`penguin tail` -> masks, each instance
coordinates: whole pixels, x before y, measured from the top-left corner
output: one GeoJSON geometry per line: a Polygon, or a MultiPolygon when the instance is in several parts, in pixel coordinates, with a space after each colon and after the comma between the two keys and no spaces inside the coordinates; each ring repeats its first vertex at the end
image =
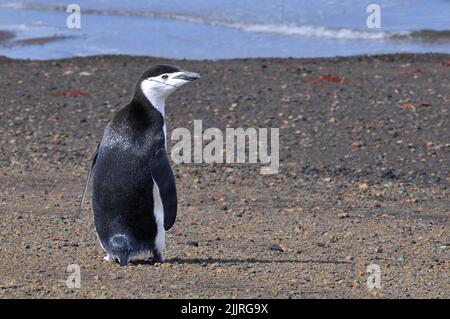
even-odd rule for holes
{"type": "Polygon", "coordinates": [[[112,236],[110,240],[111,246],[111,255],[116,256],[114,257],[118,259],[120,265],[125,267],[128,263],[130,258],[131,249],[129,241],[126,235],[121,234],[117,234],[117,235],[112,236]]]}

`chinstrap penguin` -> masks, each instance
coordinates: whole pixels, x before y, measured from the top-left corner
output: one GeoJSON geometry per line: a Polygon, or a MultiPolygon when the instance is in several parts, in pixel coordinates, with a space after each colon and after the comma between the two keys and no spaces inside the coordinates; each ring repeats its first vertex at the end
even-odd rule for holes
{"type": "MultiPolygon", "coordinates": [[[[182,70],[177,67],[166,65],[155,65],[144,72],[137,82],[133,97],[129,104],[120,110],[106,126],[103,137],[96,150],[87,180],[88,184],[91,173],[93,178],[93,190],[92,201],[95,226],[100,243],[106,254],[105,260],[118,260],[121,266],[127,265],[132,255],[152,250],[154,262],[162,262],[165,243],[165,231],[171,228],[175,221],[177,210],[177,200],[175,180],[168,158],[165,116],[165,100],[172,93],[185,84],[200,78],[199,74],[182,70]]],[[[83,205],[84,191],[81,203],[83,205]]]]}

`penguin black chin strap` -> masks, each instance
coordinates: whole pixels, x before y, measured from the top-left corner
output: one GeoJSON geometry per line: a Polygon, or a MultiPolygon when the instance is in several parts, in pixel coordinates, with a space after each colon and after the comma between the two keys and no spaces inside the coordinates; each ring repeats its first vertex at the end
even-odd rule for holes
{"type": "Polygon", "coordinates": [[[153,79],[148,79],[149,81],[153,81],[164,85],[171,86],[178,89],[180,87],[170,84],[166,83],[153,79]]]}

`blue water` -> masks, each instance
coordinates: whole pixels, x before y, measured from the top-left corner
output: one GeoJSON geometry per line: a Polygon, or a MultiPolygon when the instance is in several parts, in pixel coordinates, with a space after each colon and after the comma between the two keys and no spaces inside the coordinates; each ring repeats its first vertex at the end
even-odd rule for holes
{"type": "Polygon", "coordinates": [[[0,54],[16,58],[48,59],[103,54],[118,54],[147,55],[173,58],[208,59],[254,57],[316,57],[403,52],[435,52],[450,53],[450,0],[377,0],[365,1],[331,0],[316,1],[306,0],[190,0],[155,1],[77,0],[67,2],[51,0],[17,2],[0,0],[0,29],[15,32],[16,38],[0,43],[0,54]],[[81,29],[70,29],[66,27],[66,5],[72,2],[81,6],[81,29]],[[365,25],[368,14],[365,9],[369,3],[378,3],[381,8],[381,29],[370,29],[365,25]],[[18,40],[56,36],[69,36],[66,40],[39,45],[25,45],[18,40]]]}

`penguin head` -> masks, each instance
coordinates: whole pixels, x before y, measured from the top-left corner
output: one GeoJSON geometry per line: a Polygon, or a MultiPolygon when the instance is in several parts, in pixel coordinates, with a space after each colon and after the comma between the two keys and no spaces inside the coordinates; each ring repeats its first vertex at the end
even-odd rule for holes
{"type": "Polygon", "coordinates": [[[179,88],[187,83],[188,83],[200,78],[199,74],[182,70],[178,67],[167,65],[156,65],[151,67],[143,73],[138,83],[139,88],[148,100],[153,104],[164,103],[165,99],[179,88]]]}

